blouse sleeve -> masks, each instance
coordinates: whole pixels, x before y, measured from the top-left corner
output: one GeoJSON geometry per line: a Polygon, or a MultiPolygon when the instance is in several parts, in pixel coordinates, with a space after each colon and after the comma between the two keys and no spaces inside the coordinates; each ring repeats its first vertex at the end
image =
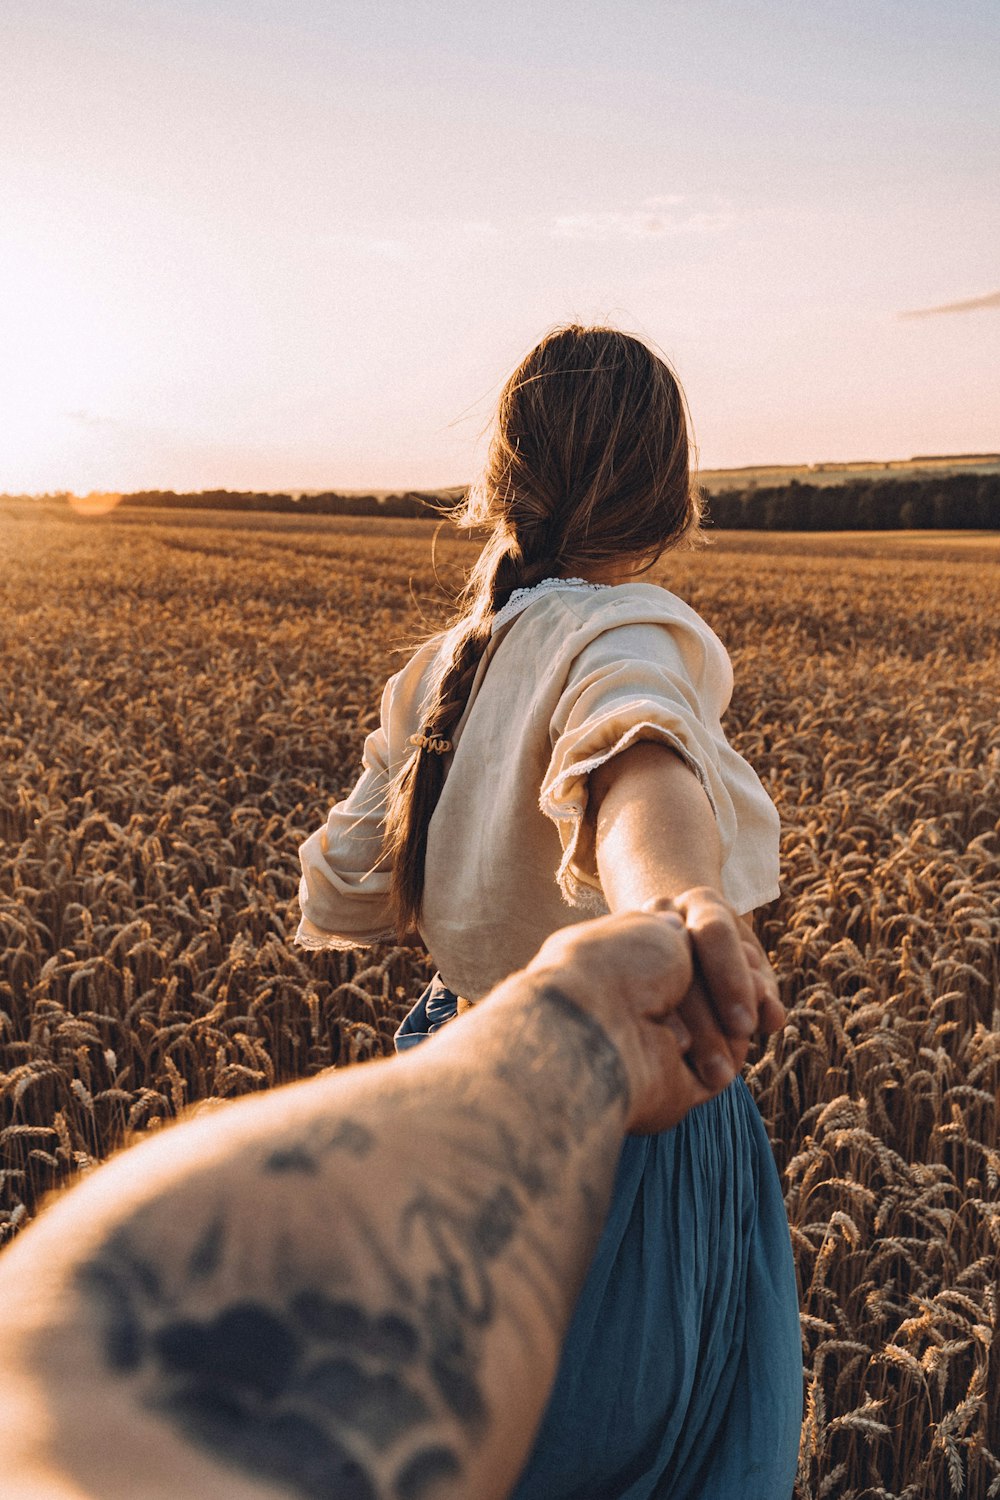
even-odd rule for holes
{"type": "Polygon", "coordinates": [[[387,728],[396,678],[389,680],[382,695],[379,727],[367,736],[363,751],[361,776],[346,799],[334,805],[325,822],[298,848],[302,874],[298,893],[301,918],[295,938],[296,944],[309,949],[330,948],[345,949],[361,947],[392,936],[389,903],[389,867],[381,854],[387,789],[390,781],[387,728]]]}
{"type": "Polygon", "coordinates": [[[738,912],[748,912],[778,895],[778,814],[753,769],[728,744],[720,722],[732,694],[732,669],[725,649],[707,626],[680,621],[671,624],[631,623],[608,629],[587,644],[573,662],[550,725],[551,756],[540,793],[540,808],[558,827],[563,853],[557,877],[564,897],[573,906],[590,906],[600,888],[591,826],[585,821],[589,773],[638,740],[662,741],[685,761],[704,787],[717,821],[723,853],[722,892],[738,912]]]}

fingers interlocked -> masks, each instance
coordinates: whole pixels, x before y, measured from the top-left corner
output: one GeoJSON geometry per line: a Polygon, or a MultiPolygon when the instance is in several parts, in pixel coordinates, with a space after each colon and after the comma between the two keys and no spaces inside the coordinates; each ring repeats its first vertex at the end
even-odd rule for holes
{"type": "Polygon", "coordinates": [[[785,1013],[768,959],[748,924],[741,919],[718,892],[708,887],[696,887],[670,900],[660,899],[648,904],[646,910],[673,915],[683,923],[691,943],[695,977],[676,1013],[691,1038],[685,1056],[689,1065],[712,1093],[726,1086],[744,1063],[752,1035],[777,1030],[784,1023],[785,1013]]]}

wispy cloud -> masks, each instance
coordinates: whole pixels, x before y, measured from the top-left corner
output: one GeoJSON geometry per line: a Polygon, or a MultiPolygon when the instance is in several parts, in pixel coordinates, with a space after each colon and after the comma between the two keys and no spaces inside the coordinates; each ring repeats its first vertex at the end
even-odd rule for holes
{"type": "MultiPolygon", "coordinates": [[[[410,259],[413,248],[413,225],[394,223],[390,225],[347,224],[319,233],[313,243],[324,250],[362,257],[366,261],[372,260],[403,263],[410,259]]],[[[287,225],[287,244],[297,243],[297,236],[287,225]]]]}
{"type": "Polygon", "coordinates": [[[67,410],[64,414],[66,418],[80,426],[92,429],[102,427],[116,426],[115,419],[92,412],[86,409],[67,410]]]}
{"type": "Polygon", "coordinates": [[[411,246],[407,239],[394,235],[378,235],[360,231],[356,233],[345,233],[330,237],[330,242],[366,257],[401,265],[411,257],[411,246]]]}
{"type": "Polygon", "coordinates": [[[933,307],[903,311],[898,315],[902,318],[917,318],[947,314],[962,313],[991,308],[1000,308],[1000,290],[983,296],[933,307]]]}
{"type": "Polygon", "coordinates": [[[474,240],[486,240],[496,237],[499,232],[497,224],[490,218],[461,220],[457,219],[425,219],[414,217],[383,226],[351,226],[323,236],[327,245],[359,254],[367,258],[402,264],[430,251],[437,251],[442,240],[452,241],[458,233],[474,240]]]}
{"type": "Polygon", "coordinates": [[[685,233],[715,233],[728,227],[732,221],[732,213],[720,207],[706,208],[681,195],[662,195],[643,199],[635,207],[598,211],[588,211],[555,217],[548,228],[552,237],[582,240],[639,240],[672,236],[685,233]]]}

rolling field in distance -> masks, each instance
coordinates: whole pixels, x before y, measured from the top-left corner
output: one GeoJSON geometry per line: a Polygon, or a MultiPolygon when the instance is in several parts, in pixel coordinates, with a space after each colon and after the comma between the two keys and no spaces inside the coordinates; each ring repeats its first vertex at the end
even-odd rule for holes
{"type": "Polygon", "coordinates": [[[753,486],[781,485],[794,481],[816,485],[838,485],[850,480],[867,481],[889,478],[906,479],[938,478],[961,473],[995,474],[1000,471],[1000,454],[926,455],[903,460],[839,462],[750,466],[735,469],[703,470],[699,472],[699,481],[710,494],[753,486]]]}
{"type": "MultiPolygon", "coordinates": [[[[442,618],[426,523],[149,512],[85,518],[42,503],[0,502],[0,1170],[0,1238],[16,1235],[44,1194],[196,1101],[237,1095],[380,1053],[429,972],[424,953],[394,946],[348,955],[294,950],[298,845],[352,782],[384,680],[418,636],[442,618]]],[[[782,1171],[800,1284],[806,1395],[798,1500],[914,1500],[1000,1496],[1000,1148],[997,1133],[1000,1043],[1000,537],[970,533],[780,534],[720,532],[707,549],[667,557],[652,575],[696,607],[731,650],[737,683],[726,729],[775,797],[783,822],[783,895],[759,917],[791,1014],[785,1031],[754,1056],[748,1072],[782,1171]]],[[[475,554],[470,542],[443,535],[436,550],[439,578],[452,586],[475,554]]]]}

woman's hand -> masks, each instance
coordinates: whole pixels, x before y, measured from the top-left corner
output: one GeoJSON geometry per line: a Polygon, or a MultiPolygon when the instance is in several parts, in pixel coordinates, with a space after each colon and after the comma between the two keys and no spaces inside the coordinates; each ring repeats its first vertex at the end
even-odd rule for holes
{"type": "Polygon", "coordinates": [[[595,832],[597,865],[604,893],[613,912],[639,908],[645,911],[679,913],[691,942],[695,963],[694,979],[677,1012],[692,1037],[686,1056],[690,1068],[713,1093],[726,1085],[744,1063],[752,1034],[778,1030],[786,1017],[768,961],[750,927],[720,895],[722,848],[715,816],[705,791],[687,763],[665,745],[643,740],[611,759],[591,775],[588,814],[595,832]]]}
{"type": "Polygon", "coordinates": [[[717,890],[707,886],[696,886],[671,899],[658,898],[646,903],[644,910],[679,913],[692,944],[695,977],[677,1011],[692,1039],[685,1058],[704,1084],[714,1092],[729,1082],[744,1063],[753,1034],[774,1032],[783,1026],[786,1014],[771,967],[747,920],[737,915],[717,890]]]}

